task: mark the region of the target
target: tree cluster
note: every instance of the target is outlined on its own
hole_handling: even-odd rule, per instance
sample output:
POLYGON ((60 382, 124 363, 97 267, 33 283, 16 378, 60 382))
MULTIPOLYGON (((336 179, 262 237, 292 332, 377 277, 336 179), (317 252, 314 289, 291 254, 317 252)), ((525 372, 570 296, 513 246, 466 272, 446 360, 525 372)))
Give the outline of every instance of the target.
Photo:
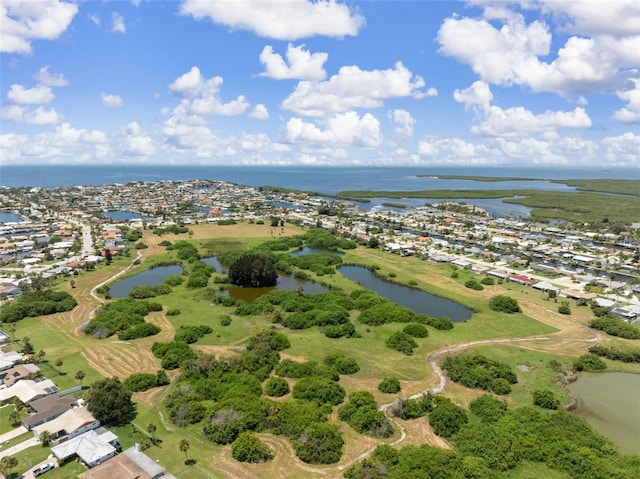
POLYGON ((5 322, 12 323, 28 317, 34 317, 68 311, 72 310, 77 304, 74 298, 68 293, 63 291, 41 290, 34 290, 25 292, 1 308, 0 309, 0 322, 5 322))
POLYGON ((505 295, 496 295, 491 298, 489 302, 489 307, 493 310, 498 312, 502 312, 510 314, 521 312, 521 309, 515 299, 505 295))
POLYGON ((609 348, 601 345, 596 345, 589 348, 589 352, 597 355, 611 360, 620 361, 628 363, 640 363, 640 349, 636 349, 628 351, 620 351, 613 347, 609 348))
POLYGON ((457 356, 449 356, 443 361, 442 366, 452 381, 459 383, 467 387, 486 390, 499 394, 508 394, 511 390, 510 385, 517 383, 517 376, 509 365, 492 360, 482 355, 459 355, 457 356))
POLYGON ((273 257, 263 253, 253 252, 243 254, 230 265, 228 273, 230 283, 237 286, 257 288, 262 287, 275 286, 277 282, 277 272, 275 266, 275 261, 273 257))
POLYGON ((610 335, 628 339, 640 339, 640 329, 631 324, 619 319, 604 317, 600 317, 591 321, 590 327, 600 330, 610 335))
POLYGON ((169 370, 175 369, 180 367, 184 364, 194 360, 196 356, 195 352, 191 349, 187 343, 183 342, 171 342, 163 343, 157 342, 152 345, 151 351, 161 362, 163 368, 169 370))
POLYGON ((361 434, 365 434, 370 436, 383 438, 391 436, 395 430, 383 411, 378 410, 378 406, 372 394, 367 391, 357 391, 349 394, 349 402, 343 405, 338 408, 338 417, 341 421, 345 421, 356 431, 361 434))
POLYGON ((607 364, 597 355, 592 353, 588 353, 581 356, 574 361, 573 366, 574 370, 579 371, 585 371, 596 372, 603 371, 607 369, 607 364))
POLYGON ((170 381, 165 371, 160 369, 156 374, 146 373, 135 373, 126 378, 123 383, 124 387, 133 392, 141 392, 155 387, 167 385, 170 381))
POLYGON ((174 336, 174 342, 184 342, 188 344, 191 344, 196 342, 204 336, 213 332, 211 327, 207 325, 201 325, 197 326, 180 326, 176 332, 174 336))
MULTIPOLYGON (((99 338, 105 338, 117 333, 121 334, 121 339, 128 336, 130 340, 134 337, 143 337, 138 334, 153 332, 154 328, 138 326, 146 322, 144 318, 148 313, 155 311, 162 311, 162 305, 158 303, 150 302, 143 300, 136 300, 132 298, 123 298, 113 302, 106 304, 99 309, 97 313, 88 323, 84 329, 85 334, 92 335, 99 338), (129 328, 133 330, 128 332, 129 328)), ((159 328, 153 334, 159 332, 159 328)))

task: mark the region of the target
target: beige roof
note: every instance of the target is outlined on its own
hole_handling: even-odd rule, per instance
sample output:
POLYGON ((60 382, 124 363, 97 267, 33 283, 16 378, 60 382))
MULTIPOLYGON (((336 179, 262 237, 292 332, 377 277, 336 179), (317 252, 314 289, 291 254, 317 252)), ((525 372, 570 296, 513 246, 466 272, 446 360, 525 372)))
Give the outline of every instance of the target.
POLYGON ((33 431, 39 435, 43 432, 47 431, 53 434, 57 434, 62 431, 64 431, 68 434, 88 423, 97 421, 88 409, 83 407, 71 409, 54 419, 43 424, 37 426, 33 428, 33 431))

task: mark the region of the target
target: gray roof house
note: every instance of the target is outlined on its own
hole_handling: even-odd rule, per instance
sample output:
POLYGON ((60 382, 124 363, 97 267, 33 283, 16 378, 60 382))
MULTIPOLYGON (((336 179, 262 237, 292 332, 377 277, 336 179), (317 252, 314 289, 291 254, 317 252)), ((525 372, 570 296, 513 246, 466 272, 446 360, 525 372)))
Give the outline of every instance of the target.
POLYGON ((87 467, 92 468, 106 461, 115 456, 118 446, 118 437, 112 433, 101 428, 95 430, 91 430, 69 440, 61 443, 51 448, 52 452, 59 461, 64 462, 72 459, 76 457, 82 461, 87 467))

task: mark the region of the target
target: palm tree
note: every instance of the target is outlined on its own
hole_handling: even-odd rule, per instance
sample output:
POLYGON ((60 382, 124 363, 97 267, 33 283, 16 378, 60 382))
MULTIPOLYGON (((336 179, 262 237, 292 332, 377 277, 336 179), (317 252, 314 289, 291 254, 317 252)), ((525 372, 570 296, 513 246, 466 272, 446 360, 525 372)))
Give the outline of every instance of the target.
POLYGON ((146 428, 147 432, 151 434, 153 444, 157 443, 156 442, 155 433, 157 429, 157 427, 154 423, 150 423, 146 428))
POLYGON ((18 460, 11 456, 4 456, 0 461, 0 475, 3 477, 7 477, 10 470, 14 468, 18 465, 18 460))
POLYGON ((14 410, 8 415, 8 419, 9 419, 12 425, 17 425, 20 421, 21 416, 18 410, 14 408, 14 410))
POLYGON ((74 378, 80 382, 81 389, 82 387, 82 382, 85 377, 85 375, 84 371, 80 370, 78 371, 77 371, 74 378))
POLYGON ((46 431, 42 431, 38 437, 38 438, 44 447, 49 446, 55 437, 54 436, 50 431, 44 430, 46 431))
POLYGON ((188 458, 187 453, 190 447, 190 443, 186 439, 182 439, 179 444, 179 448, 181 452, 184 452, 185 456, 185 464, 188 460, 188 458))
POLYGON ((63 364, 63 363, 62 359, 57 359, 55 362, 55 366, 58 368, 59 374, 62 374, 61 367, 63 364))

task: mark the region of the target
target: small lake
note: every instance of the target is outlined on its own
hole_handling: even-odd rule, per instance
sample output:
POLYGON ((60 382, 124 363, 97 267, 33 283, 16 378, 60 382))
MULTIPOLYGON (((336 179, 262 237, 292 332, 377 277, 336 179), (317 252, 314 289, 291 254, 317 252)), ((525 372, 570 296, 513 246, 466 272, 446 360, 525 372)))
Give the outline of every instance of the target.
POLYGON ((290 253, 290 256, 301 256, 309 254, 332 254, 342 256, 344 253, 336 251, 306 247, 303 247, 301 250, 290 253))
POLYGON ((568 387, 578 398, 576 413, 586 419, 592 427, 615 443, 624 454, 640 454, 640 375, 625 373, 580 373, 578 380, 568 387))
POLYGON ((351 280, 358 282, 368 289, 372 290, 381 296, 385 297, 398 304, 409 308, 417 313, 424 313, 434 317, 448 316, 453 322, 462 322, 471 318, 473 311, 457 302, 428 293, 418 289, 392 283, 376 276, 366 268, 358 266, 341 266, 338 271, 351 280))
MULTIPOLYGON (((221 292, 222 294, 250 303, 265 294, 274 289, 289 291, 297 291, 301 287, 304 294, 314 294, 329 291, 327 288, 318 283, 297 278, 291 275, 286 275, 278 273, 277 286, 273 287, 257 288, 244 288, 232 286, 221 292)), ((208 258, 203 258, 202 261, 215 268, 217 272, 227 274, 227 268, 218 261, 217 257, 210 257, 208 258)), ((327 251, 321 250, 315 250, 324 254, 327 251)), ((302 253, 301 251, 296 253, 302 253)))
POLYGON ((102 213, 104 216, 116 221, 125 221, 133 219, 149 219, 150 217, 135 212, 120 210, 115 211, 103 211, 102 213))
POLYGON ((330 291, 327 287, 312 281, 300 279, 290 275, 278 274, 277 286, 273 287, 255 288, 230 287, 221 293, 236 299, 250 303, 258 298, 274 289, 289 291, 298 291, 301 287, 303 294, 315 294, 330 291))
POLYGON ((141 272, 133 276, 128 277, 112 285, 109 293, 112 298, 120 298, 128 296, 129 292, 133 287, 142 285, 149 286, 153 286, 160 285, 166 277, 173 275, 180 275, 182 272, 182 267, 179 265, 172 265, 168 266, 161 266, 141 272))

